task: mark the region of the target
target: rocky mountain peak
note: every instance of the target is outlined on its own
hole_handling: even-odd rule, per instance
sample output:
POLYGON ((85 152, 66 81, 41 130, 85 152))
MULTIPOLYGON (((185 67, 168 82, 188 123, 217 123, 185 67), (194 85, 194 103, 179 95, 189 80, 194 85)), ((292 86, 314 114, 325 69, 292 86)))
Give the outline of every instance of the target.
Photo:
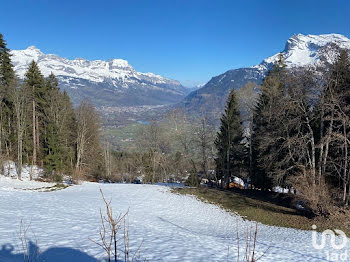
MULTIPOLYGON (((342 35, 338 34, 309 35, 308 35, 298 34, 299 35, 294 35, 288 39, 286 43, 285 48, 282 52, 285 62, 288 67, 300 67, 310 65, 316 65, 322 60, 327 60, 327 62, 332 63, 334 58, 335 53, 327 54, 327 47, 334 45, 340 48, 350 50, 350 39, 342 35)), ((278 60, 279 53, 266 59, 259 65, 254 67, 262 67, 262 69, 266 69, 278 60)))

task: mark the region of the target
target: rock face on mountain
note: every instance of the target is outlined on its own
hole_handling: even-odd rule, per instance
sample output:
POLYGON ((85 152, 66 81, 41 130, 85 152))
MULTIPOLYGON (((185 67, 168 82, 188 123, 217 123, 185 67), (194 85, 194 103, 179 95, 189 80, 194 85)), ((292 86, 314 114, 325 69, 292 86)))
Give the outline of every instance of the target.
POLYGON ((29 64, 33 60, 37 62, 44 76, 48 76, 52 72, 57 76, 61 88, 66 90, 76 105, 86 98, 90 100, 98 107, 133 106, 144 106, 165 105, 178 102, 187 95, 188 90, 177 81, 168 79, 152 73, 145 73, 137 72, 126 60, 118 59, 114 59, 107 61, 100 60, 90 61, 85 59, 79 58, 71 60, 55 55, 42 53, 38 48, 31 46, 24 50, 12 50, 12 59, 17 75, 22 79, 27 69, 29 64))
POLYGON ((248 82, 252 82, 260 84, 268 71, 275 62, 279 59, 279 55, 282 54, 288 68, 322 65, 333 63, 337 53, 334 47, 350 50, 350 39, 342 35, 337 34, 315 35, 306 35, 298 34, 291 37, 287 42, 285 48, 282 52, 268 58, 264 60, 259 64, 255 66, 230 70, 218 76, 214 77, 205 85, 201 88, 191 93, 180 103, 177 106, 184 109, 190 114, 205 114, 209 117, 215 120, 219 119, 223 111, 226 104, 226 100, 231 89, 238 89, 248 82))

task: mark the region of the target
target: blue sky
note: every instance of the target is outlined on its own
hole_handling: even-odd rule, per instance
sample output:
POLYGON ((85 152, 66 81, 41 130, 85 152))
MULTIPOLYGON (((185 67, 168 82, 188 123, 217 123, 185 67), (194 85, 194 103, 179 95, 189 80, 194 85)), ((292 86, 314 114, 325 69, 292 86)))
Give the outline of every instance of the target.
POLYGON ((101 59, 124 58, 137 70, 143 72, 152 72, 178 80, 188 86, 206 82, 213 76, 220 74, 230 69, 253 65, 283 49, 286 41, 291 35, 299 33, 308 34, 341 33, 350 38, 350 1, 272 0, 248 0, 242 1, 198 0, 70 0, 2 0, 0 32, 3 33, 10 49, 23 49, 30 45, 35 45, 45 53, 54 53, 67 58, 83 57, 89 59, 101 59))

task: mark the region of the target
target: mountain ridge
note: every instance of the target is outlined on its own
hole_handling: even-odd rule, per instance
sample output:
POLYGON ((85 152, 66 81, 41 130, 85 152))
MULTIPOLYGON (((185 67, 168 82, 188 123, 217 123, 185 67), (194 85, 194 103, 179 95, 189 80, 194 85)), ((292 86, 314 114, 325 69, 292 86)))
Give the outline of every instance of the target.
POLYGON ((333 63, 337 53, 333 47, 336 46, 350 51, 350 39, 343 35, 337 34, 307 35, 299 34, 291 37, 287 40, 283 51, 267 58, 257 65, 229 70, 224 73, 212 78, 201 88, 192 92, 187 96, 176 107, 181 108, 191 115, 204 115, 216 121, 220 118, 226 104, 226 100, 231 89, 238 89, 249 82, 260 84, 273 64, 279 59, 279 54, 283 55, 285 64, 288 68, 310 66, 316 66, 333 63))
POLYGON ((182 86, 180 82, 152 73, 144 73, 136 71, 125 59, 95 60, 91 61, 83 58, 67 59, 54 54, 45 54, 34 46, 30 46, 26 49, 22 50, 11 50, 12 60, 16 74, 23 79, 26 71, 31 61, 36 61, 44 76, 48 76, 51 72, 55 74, 59 81, 60 87, 68 92, 71 97, 74 104, 76 105, 86 98, 90 100, 98 107, 105 106, 133 106, 156 105, 166 105, 178 102, 190 91, 182 86))

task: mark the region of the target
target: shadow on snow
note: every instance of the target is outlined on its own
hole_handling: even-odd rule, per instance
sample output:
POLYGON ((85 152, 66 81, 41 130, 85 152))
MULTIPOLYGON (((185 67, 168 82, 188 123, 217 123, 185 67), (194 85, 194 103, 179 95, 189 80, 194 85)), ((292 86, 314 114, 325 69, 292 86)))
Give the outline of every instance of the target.
POLYGON ((101 261, 79 250, 66 247, 56 247, 50 248, 41 253, 40 254, 39 249, 33 242, 29 242, 29 255, 22 253, 15 253, 14 247, 10 244, 6 244, 1 247, 0 252, 0 262, 21 262, 25 261, 48 262, 63 262, 61 261, 70 262, 96 262, 101 261))

